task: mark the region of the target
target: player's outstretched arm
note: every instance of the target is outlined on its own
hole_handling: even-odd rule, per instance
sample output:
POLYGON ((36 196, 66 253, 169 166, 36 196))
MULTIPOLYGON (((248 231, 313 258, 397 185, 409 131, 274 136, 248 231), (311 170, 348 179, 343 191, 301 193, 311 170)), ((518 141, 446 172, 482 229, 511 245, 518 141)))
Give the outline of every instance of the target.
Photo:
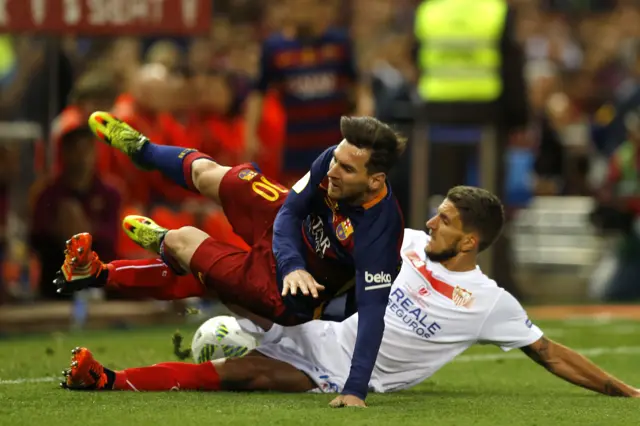
POLYGON ((341 395, 329 404, 333 407, 350 406, 365 406, 364 402, 383 336, 385 327, 384 317, 392 285, 399 271, 400 259, 400 249, 404 233, 401 219, 394 210, 390 210, 373 221, 366 221, 356 226, 354 241, 354 246, 356 269, 356 295, 358 315, 358 325, 350 372, 341 395))
POLYGON ((596 392, 611 396, 640 398, 640 391, 626 384, 607 373, 578 352, 542 336, 539 340, 521 349, 527 356, 553 374, 571 383, 596 392))
POLYGON ((293 295, 299 287, 305 296, 311 291, 314 297, 318 297, 317 288, 323 289, 306 271, 305 250, 301 229, 303 221, 311 213, 314 197, 318 186, 326 176, 335 148, 333 147, 328 149, 315 160, 309 172, 299 181, 293 187, 279 211, 274 222, 274 228, 272 246, 279 270, 283 277, 283 296, 287 294, 290 289, 293 295))

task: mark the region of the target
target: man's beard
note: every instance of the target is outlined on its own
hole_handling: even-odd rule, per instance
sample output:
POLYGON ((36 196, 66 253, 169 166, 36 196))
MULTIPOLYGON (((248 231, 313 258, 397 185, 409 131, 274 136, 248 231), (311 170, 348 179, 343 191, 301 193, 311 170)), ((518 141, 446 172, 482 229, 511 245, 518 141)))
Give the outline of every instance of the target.
POLYGON ((453 248, 447 249, 443 251, 436 253, 425 250, 426 255, 428 259, 434 262, 441 263, 450 259, 456 256, 459 252, 454 246, 453 248))
POLYGON ((335 201, 339 201, 344 204, 349 205, 361 205, 366 196, 371 193, 370 188, 369 190, 368 186, 363 190, 359 189, 353 194, 337 198, 329 197, 335 201))

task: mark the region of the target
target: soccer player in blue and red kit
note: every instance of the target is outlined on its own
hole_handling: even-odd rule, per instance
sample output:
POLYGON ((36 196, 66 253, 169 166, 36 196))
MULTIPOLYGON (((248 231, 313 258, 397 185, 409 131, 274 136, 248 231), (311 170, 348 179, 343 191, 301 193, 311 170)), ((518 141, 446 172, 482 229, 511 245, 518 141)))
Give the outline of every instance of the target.
POLYGON ((278 93, 286 115, 286 133, 282 156, 282 171, 279 181, 286 186, 290 186, 309 170, 309 166, 323 151, 340 139, 339 121, 341 116, 350 114, 373 115, 373 100, 367 85, 359 81, 352 44, 347 31, 330 27, 330 8, 335 7, 333 3, 320 0, 285 0, 285 29, 268 37, 263 43, 260 62, 260 70, 254 90, 248 98, 246 115, 247 133, 245 147, 247 158, 253 160, 260 145, 256 132, 262 115, 262 99, 266 91, 274 90, 278 93))
POLYGON ((154 258, 127 266, 103 265, 91 250, 89 234, 76 235, 67 242, 67 258, 63 266, 64 280, 57 285, 66 290, 115 282, 114 287, 132 286, 142 295, 149 283, 189 271, 202 283, 199 291, 181 296, 202 296, 210 289, 226 304, 236 306, 283 325, 300 324, 319 317, 326 302, 354 287, 360 319, 350 374, 339 403, 364 406, 370 378, 384 330, 384 316, 390 287, 400 267, 400 250, 404 228, 402 214, 387 182, 386 175, 403 151, 406 142, 388 126, 372 117, 342 118, 340 122, 342 141, 336 146, 326 149, 313 163, 309 172, 289 190, 264 176, 252 163, 228 168, 216 163, 211 157, 191 149, 156 145, 126 124, 107 113, 97 112, 90 117, 90 124, 97 136, 129 156, 139 167, 158 170, 175 182, 217 201, 222 207, 235 232, 252 248, 246 251, 222 242, 193 227, 168 230, 143 217, 130 215, 124 221, 125 232, 140 245, 159 254, 164 263, 154 258), (130 271, 137 269, 136 282, 122 282, 130 271), (127 272, 117 278, 120 269, 127 272))

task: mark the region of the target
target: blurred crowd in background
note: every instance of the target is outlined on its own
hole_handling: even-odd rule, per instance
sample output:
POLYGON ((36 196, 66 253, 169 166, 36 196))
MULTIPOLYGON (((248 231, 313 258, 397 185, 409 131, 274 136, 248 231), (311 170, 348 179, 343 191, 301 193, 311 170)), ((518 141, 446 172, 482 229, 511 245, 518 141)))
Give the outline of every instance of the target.
MULTIPOLYGON (((0 260, 3 266, 0 282, 0 300, 13 300, 22 290, 12 285, 26 272, 15 261, 29 253, 28 281, 37 297, 58 298, 50 281, 63 260, 62 245, 74 233, 91 230, 97 251, 104 261, 148 255, 128 240, 120 230, 121 217, 134 213, 149 215, 168 229, 190 224, 235 244, 245 244, 232 233, 221 211, 209 202, 164 180, 159 174, 141 171, 104 144, 94 143, 83 125, 92 110, 110 110, 158 143, 198 148, 225 165, 255 160, 267 175, 284 180, 291 178, 283 170, 282 146, 285 140, 287 116, 277 92, 267 89, 255 132, 247 124, 247 103, 260 72, 262 43, 269 34, 285 30, 297 1, 216 0, 209 35, 193 38, 62 38, 55 56, 45 49, 45 39, 33 36, 0 35, 0 121, 37 121, 51 136, 52 150, 43 141, 29 151, 12 144, 0 144, 0 260), (34 183, 20 195, 28 201, 18 215, 28 219, 28 249, 12 243, 8 217, 10 193, 26 167, 33 167, 34 183), (55 121, 50 120, 52 84, 59 92, 55 121)), ((518 17, 517 36, 527 57, 524 73, 529 89, 530 121, 525 137, 518 142, 530 155, 530 161, 517 164, 510 175, 524 175, 523 195, 504 200, 514 208, 523 208, 535 196, 592 196, 597 202, 591 218, 600 229, 631 234, 640 206, 639 188, 629 188, 627 197, 614 188, 629 176, 639 183, 636 148, 640 143, 640 7, 636 1, 557 1, 511 0, 518 17), (620 148, 626 142, 632 144, 630 161, 620 148)), ((299 0, 305 11, 321 21, 348 29, 358 83, 365 88, 361 97, 354 96, 351 113, 373 114, 392 123, 400 103, 411 99, 417 75, 414 57, 413 19, 418 0, 299 0)), ((624 245, 628 257, 640 260, 638 237, 624 245)), ((395 188, 406 215, 408 201, 401 188, 395 188)))

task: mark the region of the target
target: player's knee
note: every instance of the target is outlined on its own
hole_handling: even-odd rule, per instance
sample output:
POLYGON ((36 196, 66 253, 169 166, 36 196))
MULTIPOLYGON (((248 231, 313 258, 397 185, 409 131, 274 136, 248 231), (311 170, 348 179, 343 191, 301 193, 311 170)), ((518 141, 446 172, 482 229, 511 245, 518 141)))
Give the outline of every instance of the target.
POLYGON ((192 180, 194 185, 202 195, 204 195, 210 198, 218 199, 219 186, 222 179, 230 167, 220 165, 215 162, 207 160, 196 160, 192 166, 192 180))
POLYGON ((256 390, 270 390, 272 387, 272 381, 269 376, 268 368, 260 363, 258 358, 247 356, 242 358, 233 358, 225 359, 223 365, 217 365, 216 367, 224 384, 226 389, 239 391, 256 390))
POLYGON ((206 233, 192 226, 186 226, 175 230, 171 230, 166 233, 164 240, 164 245, 172 254, 177 255, 189 251, 193 251, 205 240, 209 237, 206 233))

